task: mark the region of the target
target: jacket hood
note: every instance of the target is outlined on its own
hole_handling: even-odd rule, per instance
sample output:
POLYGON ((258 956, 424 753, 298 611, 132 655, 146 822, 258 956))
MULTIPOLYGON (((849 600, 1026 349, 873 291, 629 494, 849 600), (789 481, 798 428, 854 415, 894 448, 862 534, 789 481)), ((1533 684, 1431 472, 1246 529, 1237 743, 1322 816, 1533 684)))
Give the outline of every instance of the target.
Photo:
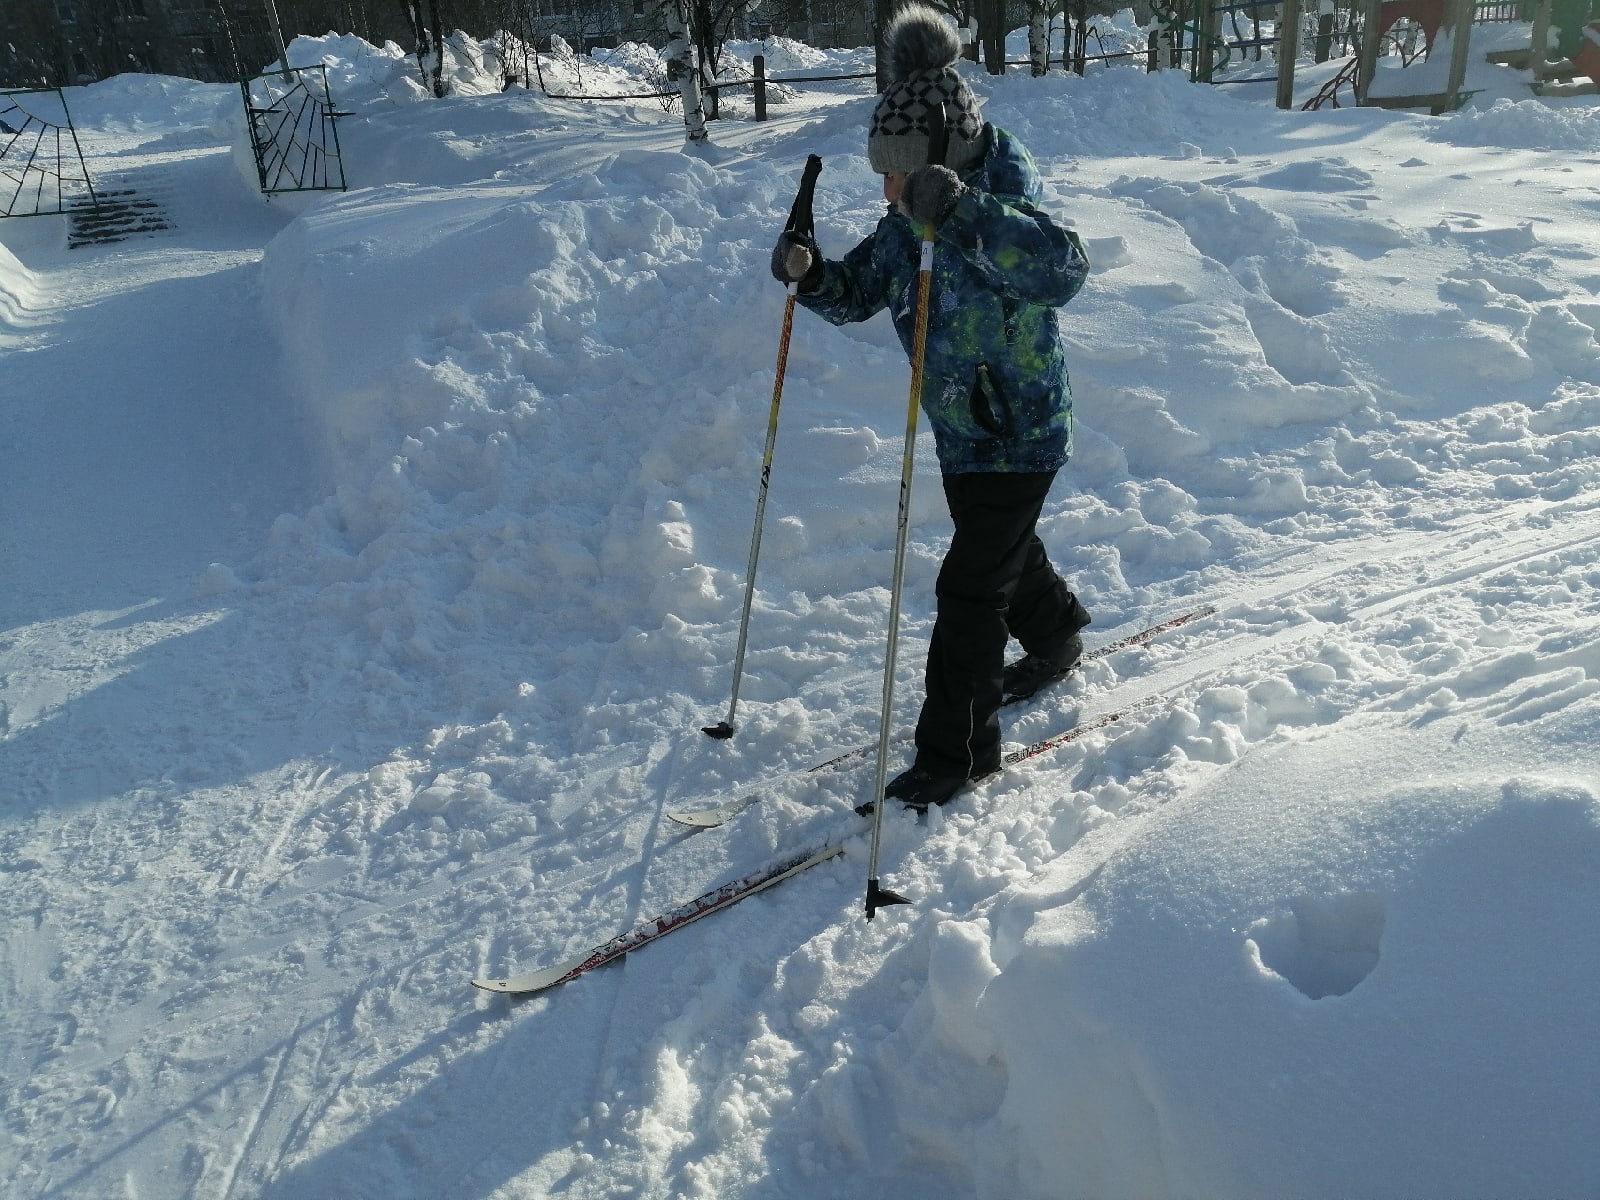
POLYGON ((989 122, 984 128, 985 152, 979 166, 967 174, 964 181, 970 185, 999 196, 1020 199, 1035 206, 1043 195, 1042 181, 1031 154, 1015 137, 989 122))

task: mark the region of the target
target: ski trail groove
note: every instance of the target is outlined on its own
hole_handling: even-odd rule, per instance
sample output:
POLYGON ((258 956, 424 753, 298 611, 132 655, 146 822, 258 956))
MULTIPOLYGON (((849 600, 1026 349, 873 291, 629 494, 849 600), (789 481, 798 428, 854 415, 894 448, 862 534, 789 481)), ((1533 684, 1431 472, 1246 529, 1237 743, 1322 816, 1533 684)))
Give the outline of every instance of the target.
POLYGON ((278 1101, 290 1059, 299 1043, 306 1024, 303 1018, 296 1022, 295 1026, 284 1042, 262 1095, 256 1106, 245 1135, 238 1143, 237 1150, 225 1173, 220 1200, 231 1200, 239 1187, 241 1171, 250 1158, 278 1101))

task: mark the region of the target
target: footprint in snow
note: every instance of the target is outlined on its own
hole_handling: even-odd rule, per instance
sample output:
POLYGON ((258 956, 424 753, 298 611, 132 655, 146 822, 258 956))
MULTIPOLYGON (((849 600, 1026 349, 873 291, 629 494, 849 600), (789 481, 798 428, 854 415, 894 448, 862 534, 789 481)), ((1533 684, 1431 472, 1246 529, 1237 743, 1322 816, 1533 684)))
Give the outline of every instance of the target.
POLYGON ((1245 943, 1263 972, 1280 977, 1312 1000, 1349 994, 1371 974, 1379 962, 1386 907, 1382 896, 1368 892, 1348 892, 1324 897, 1300 896, 1289 902, 1289 912, 1254 922, 1245 943))

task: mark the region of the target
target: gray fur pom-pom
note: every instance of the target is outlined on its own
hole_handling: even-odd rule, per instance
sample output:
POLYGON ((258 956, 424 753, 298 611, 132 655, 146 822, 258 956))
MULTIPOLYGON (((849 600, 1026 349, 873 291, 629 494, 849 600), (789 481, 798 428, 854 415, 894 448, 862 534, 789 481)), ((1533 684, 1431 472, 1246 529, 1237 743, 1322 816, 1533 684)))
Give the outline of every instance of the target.
POLYGON ((913 3, 897 12, 886 29, 884 41, 888 57, 890 78, 897 80, 904 79, 915 72, 950 67, 960 56, 961 44, 955 29, 938 11, 926 5, 913 3))

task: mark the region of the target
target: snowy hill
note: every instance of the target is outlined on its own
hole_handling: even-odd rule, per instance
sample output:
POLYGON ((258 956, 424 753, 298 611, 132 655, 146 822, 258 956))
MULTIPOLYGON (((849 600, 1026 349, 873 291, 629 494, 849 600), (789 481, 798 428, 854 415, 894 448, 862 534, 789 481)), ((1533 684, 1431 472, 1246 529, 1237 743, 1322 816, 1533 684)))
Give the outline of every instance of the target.
MULTIPOLYGON (((1476 67, 1471 104, 1446 118, 1369 110, 1277 112, 1269 95, 1118 68, 1079 79, 971 76, 991 120, 1022 137, 1045 173, 1048 203, 1085 236, 1096 272, 1063 317, 1080 431, 1040 530, 1095 617, 1091 646, 1205 603, 1219 611, 1140 648, 1109 654, 1006 725, 1018 745, 1131 706, 1128 716, 916 818, 886 813, 883 876, 914 902, 864 921, 866 770, 791 774, 876 735, 907 368, 886 319, 838 330, 800 313, 790 358, 736 740, 717 744, 696 730, 725 714, 783 298, 765 263, 808 154, 821 155, 817 234, 838 255, 877 220, 882 198, 863 154, 869 97, 792 100, 768 123, 724 120, 698 151, 659 105, 552 100, 522 90, 419 101, 395 52, 330 37, 293 48, 332 63, 352 190, 267 204, 240 167, 238 89, 131 76, 68 93, 93 170, 160 184, 171 229, 70 253, 49 222, 0 221, 0 875, 4 1173, 18 1197, 330 1197, 1567 1197, 1600 1193, 1600 1021, 1600 458, 1599 110, 1592 100, 1535 101, 1514 71, 1476 67), (475 992, 466 980, 552 964, 756 866, 834 838, 845 855, 567 986, 519 1003, 475 992), (759 789, 764 799, 718 832, 686 833, 663 814, 759 789)), ((909 733, 947 522, 930 442, 919 449, 894 721, 909 733)))

